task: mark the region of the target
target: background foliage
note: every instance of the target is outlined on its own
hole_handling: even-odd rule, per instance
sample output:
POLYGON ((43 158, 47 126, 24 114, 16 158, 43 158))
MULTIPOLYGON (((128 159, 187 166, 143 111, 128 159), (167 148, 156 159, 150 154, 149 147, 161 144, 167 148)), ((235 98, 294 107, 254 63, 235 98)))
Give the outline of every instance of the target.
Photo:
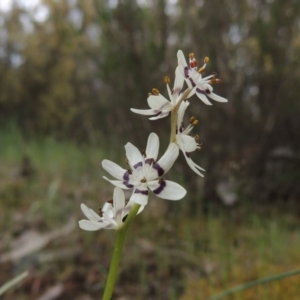
MULTIPOLYGON (((53 239, 53 231, 65 226, 82 217, 78 209, 81 202, 90 202, 94 209, 111 196, 111 186, 102 184, 101 159, 107 158, 121 163, 124 156, 124 144, 129 141, 142 149, 151 130, 166 138, 161 147, 162 152, 168 140, 169 119, 149 122, 146 117, 130 113, 130 108, 147 108, 147 95, 154 86, 166 96, 164 76, 174 79, 177 49, 182 49, 187 57, 193 51, 200 65, 205 55, 210 57, 206 75, 217 72, 223 83, 214 86, 215 92, 229 100, 226 104, 214 102, 212 106, 206 106, 196 97, 192 98, 189 113, 200 120, 194 132, 199 134, 205 150, 193 155, 193 159, 207 170, 204 179, 195 176, 181 157, 171 174, 189 190, 188 198, 169 207, 165 202, 149 201, 149 212, 141 217, 128 241, 128 254, 124 259, 116 296, 134 295, 136 299, 199 299, 199 292, 205 298, 241 282, 293 269, 299 260, 300 141, 299 137, 300 119, 300 0, 229 0, 225 1, 183 0, 13 0, 0 2, 0 188, 1 268, 0 283, 5 282, 20 270, 32 268, 33 272, 21 290, 11 292, 6 299, 33 299, 58 282, 64 289, 59 299, 98 299, 108 268, 113 239, 110 234, 91 235, 75 230, 70 234, 62 232, 59 238, 53 239), (13 242, 24 236, 30 241, 44 240, 47 250, 10 260, 4 254, 23 248, 13 242)), ((299 299, 299 278, 294 277, 268 287, 261 287, 237 296, 233 299, 299 299)))

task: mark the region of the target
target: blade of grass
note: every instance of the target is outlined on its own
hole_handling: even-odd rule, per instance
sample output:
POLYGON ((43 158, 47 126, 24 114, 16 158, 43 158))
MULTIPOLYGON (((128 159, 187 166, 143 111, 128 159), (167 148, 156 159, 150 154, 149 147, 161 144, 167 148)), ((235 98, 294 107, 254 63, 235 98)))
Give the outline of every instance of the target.
POLYGON ((9 281, 0 287, 0 295, 1 295, 7 291, 9 289, 21 281, 26 277, 27 277, 29 273, 30 272, 26 271, 22 273, 9 281))
POLYGON ((218 300, 223 298, 231 294, 253 287, 257 285, 269 283, 273 281, 284 279, 284 278, 300 274, 300 269, 292 271, 291 271, 275 275, 274 275, 259 279, 249 282, 239 285, 224 291, 208 299, 209 300, 218 300))

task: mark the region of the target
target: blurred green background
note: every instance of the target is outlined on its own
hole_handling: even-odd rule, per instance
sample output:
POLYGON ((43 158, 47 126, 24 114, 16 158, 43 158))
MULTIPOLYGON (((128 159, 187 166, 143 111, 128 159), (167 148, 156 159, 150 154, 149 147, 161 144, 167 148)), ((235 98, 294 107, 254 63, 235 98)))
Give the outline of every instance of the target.
MULTIPOLYGON (((300 0, 209 1, 195 0, 109 0, 0 0, 0 238, 0 284, 27 268, 32 273, 18 288, 6 293, 3 299, 71 299, 80 300, 99 299, 106 278, 114 237, 112 232, 85 233, 79 230, 76 223, 83 216, 78 205, 83 202, 96 210, 111 197, 113 187, 102 180, 101 162, 105 157, 122 165, 125 157, 123 145, 129 141, 143 150, 149 133, 154 130, 161 138, 161 155, 168 144, 169 122, 167 118, 154 122, 130 112, 130 108, 147 109, 147 94, 155 86, 167 97, 164 76, 174 79, 178 49, 182 49, 187 57, 193 51, 200 64, 205 55, 210 58, 205 75, 217 72, 223 83, 214 86, 215 92, 229 100, 226 104, 214 102, 212 106, 206 106, 196 97, 192 98, 188 117, 194 116, 200 121, 193 133, 199 134, 205 150, 193 155, 194 161, 207 170, 204 178, 198 178, 180 157, 168 176, 188 188, 188 196, 180 202, 170 203, 154 197, 133 226, 125 248, 115 299, 205 299, 222 290, 243 282, 300 267, 300 235, 299 228, 300 206, 300 116, 300 0)), ((300 299, 300 278, 295 277, 232 296, 225 299, 300 299)))

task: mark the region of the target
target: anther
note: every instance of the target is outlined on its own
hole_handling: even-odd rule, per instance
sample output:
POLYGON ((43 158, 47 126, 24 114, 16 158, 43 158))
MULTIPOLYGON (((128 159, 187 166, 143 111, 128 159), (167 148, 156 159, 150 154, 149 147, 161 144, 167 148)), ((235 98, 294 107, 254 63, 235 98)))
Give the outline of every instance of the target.
POLYGON ((101 217, 103 217, 103 213, 102 208, 99 208, 98 211, 98 215, 101 217))
POLYGON ((142 183, 146 183, 147 180, 145 178, 141 179, 140 183, 141 182, 142 183))
POLYGON ((197 133, 194 137, 195 140, 199 140, 199 135, 197 133))
POLYGON ((152 91, 153 94, 157 96, 160 94, 159 90, 155 88, 153 88, 152 91))
POLYGON ((148 156, 146 155, 146 151, 144 150, 142 150, 141 153, 144 157, 148 156))
POLYGON ((190 59, 194 59, 195 58, 194 53, 190 53, 189 56, 190 59))
POLYGON ((220 80, 222 79, 212 78, 209 83, 212 84, 218 83, 222 81, 220 80))
POLYGON ((130 176, 132 173, 132 172, 129 168, 127 171, 130 176))
POLYGON ((194 126, 198 124, 198 120, 196 118, 191 124, 194 126))
POLYGON ((205 57, 204 59, 204 63, 208 63, 209 61, 209 57, 205 57))
POLYGON ((165 75, 164 80, 166 84, 170 84, 171 81, 169 77, 167 75, 166 77, 165 75))
POLYGON ((192 124, 196 119, 193 115, 190 119, 190 123, 192 124))
POLYGON ((199 68, 198 73, 202 74, 203 72, 204 74, 205 69, 206 68, 203 67, 199 68))

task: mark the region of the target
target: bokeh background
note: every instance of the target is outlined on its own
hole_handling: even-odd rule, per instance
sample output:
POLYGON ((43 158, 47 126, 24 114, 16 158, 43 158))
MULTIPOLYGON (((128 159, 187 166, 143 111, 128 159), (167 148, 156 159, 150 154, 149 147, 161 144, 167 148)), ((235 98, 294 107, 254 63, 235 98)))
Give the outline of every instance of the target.
MULTIPOLYGON (((214 106, 206 106, 196 97, 192 98, 188 114, 200 120, 194 131, 200 138, 204 149, 191 157, 207 170, 204 178, 197 177, 187 166, 183 158, 179 159, 168 176, 188 188, 188 196, 180 202, 172 203, 153 197, 145 211, 137 219, 128 237, 114 299, 207 299, 214 294, 233 285, 300 267, 300 233, 299 228, 300 206, 300 1, 296 0, 209 0, 84 0, 0 0, 0 249, 0 284, 27 268, 31 275, 18 287, 6 293, 3 299, 69 299, 82 300, 99 299, 105 282, 114 240, 114 232, 87 233, 78 229, 76 222, 83 217, 79 207, 82 202, 97 210, 112 194, 113 187, 104 182, 101 161, 106 158, 123 165, 125 156, 123 145, 129 141, 142 150, 151 131, 161 136, 161 154, 168 144, 169 120, 150 121, 145 117, 131 113, 130 108, 147 108, 147 95, 154 86, 167 96, 164 77, 169 76, 173 81, 178 49, 182 49, 187 57, 193 51, 200 65, 205 55, 210 58, 205 74, 217 73, 222 82, 214 87, 215 92, 229 100, 226 104, 214 102, 214 106)), ((300 278, 295 277, 230 296, 225 299, 300 299, 300 278)))

